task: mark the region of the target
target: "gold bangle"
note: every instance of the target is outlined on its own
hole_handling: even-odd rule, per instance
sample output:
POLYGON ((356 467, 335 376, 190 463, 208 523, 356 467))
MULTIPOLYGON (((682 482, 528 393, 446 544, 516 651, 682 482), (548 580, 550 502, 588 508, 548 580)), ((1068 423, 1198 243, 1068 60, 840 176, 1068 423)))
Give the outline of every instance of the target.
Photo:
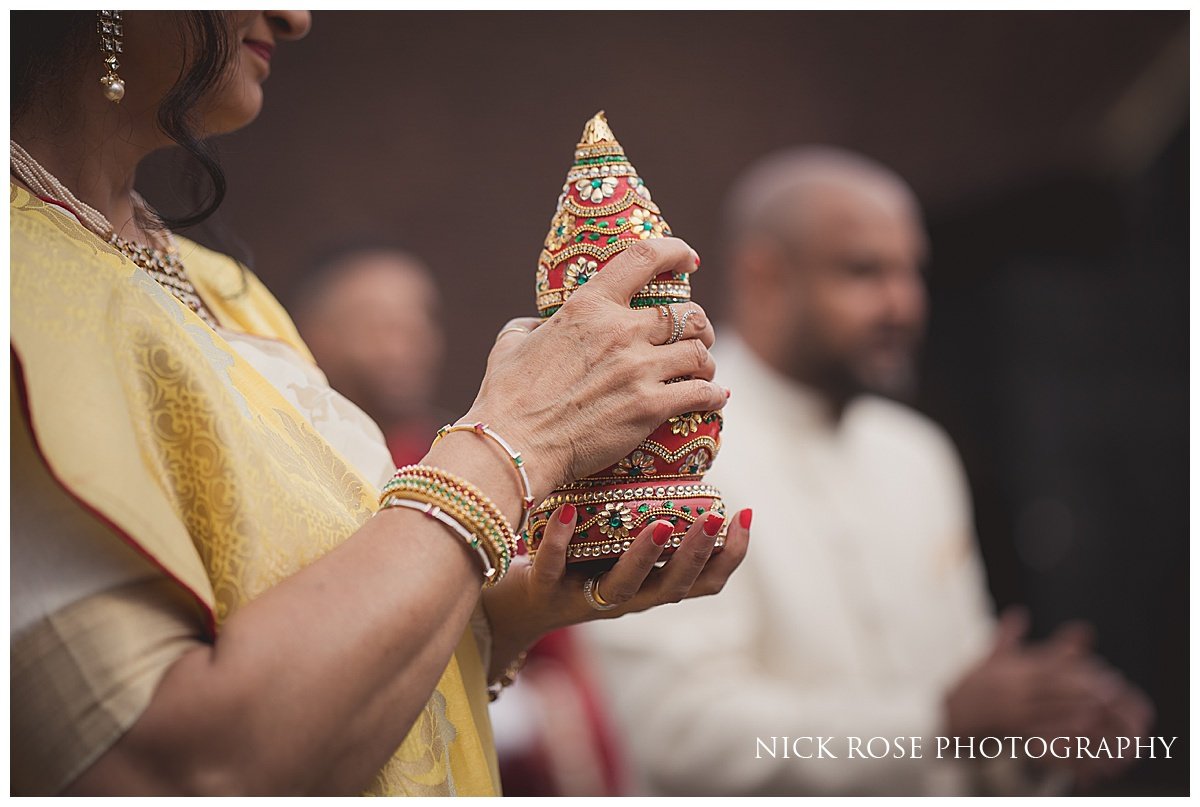
POLYGON ((409 465, 398 469, 381 492, 381 506, 391 497, 420 502, 438 507, 482 542, 490 552, 492 564, 497 570, 493 585, 506 573, 518 549, 517 541, 506 519, 490 499, 467 481, 441 469, 429 466, 409 465))
POLYGON ((413 476, 445 485, 473 503, 493 534, 501 541, 507 555, 506 566, 519 551, 519 543, 507 519, 496 505, 476 487, 462 479, 440 469, 429 466, 414 465, 398 469, 397 477, 413 476))
POLYGON ((478 538, 473 535, 459 522, 436 505, 391 495, 384 500, 382 508, 402 507, 419 511, 448 527, 463 539, 478 555, 483 565, 484 575, 484 587, 490 587, 497 574, 497 569, 478 538))
POLYGON ((518 526, 513 531, 518 535, 523 534, 527 526, 530 512, 535 502, 533 497, 530 483, 521 453, 515 450, 506 440, 487 424, 482 421, 468 424, 445 425, 438 430, 431 447, 448 434, 455 432, 470 432, 493 441, 504 451, 518 475, 522 494, 522 511, 518 526))
POLYGON ((385 486, 382 496, 398 496, 437 505, 461 523, 468 525, 471 532, 485 542, 492 552, 496 564, 503 572, 507 570, 513 556, 513 542, 506 522, 498 521, 478 498, 467 490, 435 475, 418 475, 410 472, 396 476, 385 486))
POLYGON ((496 700, 503 689, 513 684, 517 676, 526 663, 527 657, 527 651, 522 651, 508 666, 496 681, 489 683, 487 690, 490 702, 496 700))

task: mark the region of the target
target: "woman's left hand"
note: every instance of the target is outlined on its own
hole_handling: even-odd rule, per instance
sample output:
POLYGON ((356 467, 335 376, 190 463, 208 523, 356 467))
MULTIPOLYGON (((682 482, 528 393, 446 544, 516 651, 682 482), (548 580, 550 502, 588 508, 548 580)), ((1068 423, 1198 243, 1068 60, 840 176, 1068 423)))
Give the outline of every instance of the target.
POLYGON ((518 654, 550 630, 599 618, 612 618, 689 598, 718 593, 743 559, 748 547, 751 510, 742 510, 732 518, 723 550, 713 556, 713 547, 723 519, 715 513, 694 522, 664 566, 655 568, 673 529, 669 521, 654 521, 647 525, 611 569, 593 577, 593 595, 599 602, 616 606, 602 611, 589 603, 583 588, 590 575, 566 566, 567 548, 575 527, 578 512, 572 505, 563 505, 552 514, 534 561, 519 557, 499 586, 485 591, 482 599, 493 631, 492 679, 518 654))

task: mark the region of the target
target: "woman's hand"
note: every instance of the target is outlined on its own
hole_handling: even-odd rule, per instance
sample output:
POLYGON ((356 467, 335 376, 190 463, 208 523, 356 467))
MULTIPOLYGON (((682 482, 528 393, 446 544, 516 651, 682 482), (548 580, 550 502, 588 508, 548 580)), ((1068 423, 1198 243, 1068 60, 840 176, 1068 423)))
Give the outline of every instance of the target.
POLYGON ((631 297, 660 272, 689 273, 696 269, 697 255, 682 240, 672 238, 643 241, 630 246, 570 297, 560 310, 534 330, 535 320, 514 320, 503 329, 492 352, 477 399, 464 419, 490 423, 524 454, 534 496, 540 499, 561 483, 585 476, 619 460, 667 418, 690 411, 720 409, 726 401, 726 391, 712 381, 716 367, 708 351, 714 340, 713 329, 702 308, 694 303, 675 305, 676 315, 691 310, 682 339, 668 346, 672 323, 655 308, 630 309, 631 297), (668 380, 686 376, 693 380, 666 384, 668 380))
POLYGON ((691 525, 680 545, 661 568, 655 568, 673 528, 666 520, 649 523, 611 569, 593 578, 594 594, 601 602, 616 606, 610 610, 598 610, 586 600, 584 585, 591 575, 567 566, 566 554, 577 520, 576 508, 564 504, 552 514, 533 563, 522 556, 499 585, 484 592, 483 601, 493 633, 492 675, 495 679, 515 656, 550 630, 594 619, 611 618, 688 598, 718 593, 745 556, 748 547, 751 510, 738 511, 730 524, 723 552, 711 555, 723 519, 715 513, 691 525))

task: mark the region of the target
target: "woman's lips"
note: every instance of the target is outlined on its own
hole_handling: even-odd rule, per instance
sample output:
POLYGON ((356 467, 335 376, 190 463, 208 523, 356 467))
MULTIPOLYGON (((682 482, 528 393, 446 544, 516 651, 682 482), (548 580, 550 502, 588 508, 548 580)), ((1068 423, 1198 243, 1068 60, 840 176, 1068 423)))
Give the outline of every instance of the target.
POLYGON ((244 40, 243 44, 267 63, 270 63, 273 50, 273 46, 266 43, 254 40, 244 40))

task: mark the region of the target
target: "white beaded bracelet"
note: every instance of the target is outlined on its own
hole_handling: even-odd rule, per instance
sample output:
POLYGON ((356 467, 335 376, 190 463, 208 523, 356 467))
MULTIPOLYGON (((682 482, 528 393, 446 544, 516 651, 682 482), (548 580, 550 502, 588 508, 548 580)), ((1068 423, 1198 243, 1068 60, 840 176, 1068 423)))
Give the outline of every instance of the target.
POLYGON ((392 495, 385 498, 381 504, 381 508, 396 507, 403 507, 421 512, 448 527, 460 536, 479 556, 484 567, 485 586, 491 583, 496 576, 497 571, 480 542, 474 535, 455 519, 436 505, 392 495))

